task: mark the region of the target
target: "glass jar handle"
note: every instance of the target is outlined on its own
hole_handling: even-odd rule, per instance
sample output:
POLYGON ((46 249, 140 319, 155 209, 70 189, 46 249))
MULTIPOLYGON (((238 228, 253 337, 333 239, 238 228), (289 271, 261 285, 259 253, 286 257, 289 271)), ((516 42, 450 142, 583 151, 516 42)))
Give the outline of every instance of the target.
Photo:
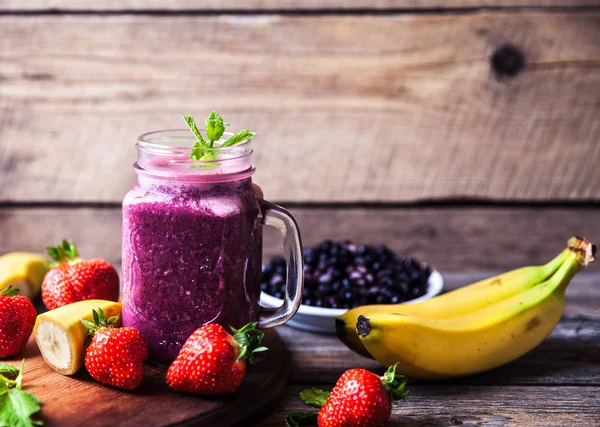
POLYGON ((281 307, 275 309, 271 308, 261 307, 261 312, 259 318, 259 328, 267 328, 280 325, 288 321, 297 311, 301 303, 304 283, 302 249, 302 245, 298 227, 294 218, 288 211, 281 207, 269 202, 263 201, 262 207, 263 219, 263 224, 274 227, 278 229, 283 239, 284 253, 284 257, 286 261, 286 278, 285 293, 283 299, 284 301, 281 307))

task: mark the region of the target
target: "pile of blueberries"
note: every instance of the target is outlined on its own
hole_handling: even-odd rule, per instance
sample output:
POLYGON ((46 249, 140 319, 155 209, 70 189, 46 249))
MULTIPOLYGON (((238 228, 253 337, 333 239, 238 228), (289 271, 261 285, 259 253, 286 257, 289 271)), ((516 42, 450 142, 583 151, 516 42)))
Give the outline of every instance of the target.
MULTIPOLYGON (((305 284, 302 303, 311 306, 329 308, 351 308, 368 304, 392 304, 407 301, 423 295, 427 292, 428 282, 431 271, 429 266, 410 257, 400 257, 384 246, 356 245, 349 241, 334 242, 326 240, 317 246, 304 249, 304 272, 305 284)), ((286 266, 283 257, 274 257, 268 262, 263 264, 261 290, 281 299, 284 293, 286 266)))

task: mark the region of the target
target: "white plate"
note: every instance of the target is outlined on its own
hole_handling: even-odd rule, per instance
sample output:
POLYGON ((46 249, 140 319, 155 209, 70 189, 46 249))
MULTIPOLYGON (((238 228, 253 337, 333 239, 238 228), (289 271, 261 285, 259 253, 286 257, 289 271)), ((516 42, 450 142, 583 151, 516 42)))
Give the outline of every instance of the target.
MULTIPOLYGON (((348 309, 340 309, 324 308, 305 305, 300 305, 299 310, 286 324, 293 327, 313 332, 335 334, 335 319, 346 312, 348 309)), ((428 288, 426 293, 420 297, 406 302, 406 304, 420 302, 431 298, 441 293, 443 286, 443 279, 440 273, 433 269, 428 281, 428 288)), ((261 292, 261 305, 268 307, 280 307, 284 301, 264 292, 261 292)))

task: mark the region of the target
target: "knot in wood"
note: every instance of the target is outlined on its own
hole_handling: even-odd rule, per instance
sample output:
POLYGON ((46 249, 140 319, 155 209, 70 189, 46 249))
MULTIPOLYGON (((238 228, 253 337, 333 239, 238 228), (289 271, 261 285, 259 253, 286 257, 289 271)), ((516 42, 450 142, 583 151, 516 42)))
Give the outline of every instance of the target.
POLYGON ((523 70, 525 66, 525 57, 522 51, 518 48, 509 44, 499 46, 492 55, 490 60, 492 69, 498 78, 513 78, 523 70))

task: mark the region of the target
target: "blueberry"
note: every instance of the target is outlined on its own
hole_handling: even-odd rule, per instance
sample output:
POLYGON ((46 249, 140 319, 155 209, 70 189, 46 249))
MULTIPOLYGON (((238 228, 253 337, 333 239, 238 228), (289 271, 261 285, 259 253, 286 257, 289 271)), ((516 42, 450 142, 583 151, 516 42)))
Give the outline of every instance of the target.
POLYGON ((277 275, 273 275, 269 283, 271 287, 278 287, 282 285, 283 285, 284 281, 283 276, 276 274, 277 275))
POLYGON ((341 282, 342 287, 346 289, 351 287, 351 284, 349 279, 347 278, 343 278, 341 282))
POLYGON ((261 285, 261 291, 267 291, 268 287, 268 284, 266 282, 262 282, 261 285))
POLYGON ((313 300, 310 298, 306 298, 305 300, 304 298, 303 304, 311 306, 313 305, 313 300))
POLYGON ((400 300, 399 296, 395 295, 394 295, 390 298, 390 302, 393 304, 399 303, 400 301, 400 300))
POLYGON ((273 270, 273 267, 271 263, 269 262, 262 264, 262 274, 271 274, 273 270))
POLYGON ((321 284, 328 284, 332 281, 332 277, 331 274, 327 273, 325 273, 318 278, 318 282, 321 284))
POLYGON ((361 245, 357 247, 357 253, 361 255, 364 255, 367 251, 367 247, 365 245, 361 245))
POLYGON ((276 292, 272 295, 275 297, 281 299, 283 295, 282 294, 282 293, 278 291, 279 292, 276 292))
POLYGON ((325 240, 320 244, 319 249, 323 252, 328 252, 330 249, 332 245, 332 242, 329 240, 325 240))
POLYGON ((371 295, 376 295, 380 293, 380 288, 377 286, 372 286, 368 289, 368 293, 371 295))
POLYGON ((281 256, 274 256, 271 260, 272 265, 276 267, 277 266, 281 265, 285 265, 285 259, 281 256))
POLYGON ((321 295, 326 295, 330 293, 331 291, 331 286, 323 283, 324 284, 320 284, 317 289, 317 293, 321 295))
POLYGON ((385 304, 389 302, 389 298, 383 295, 378 295, 375 300, 376 304, 385 304))
POLYGON ((317 299, 314 304, 317 307, 322 307, 324 303, 322 299, 317 299))

